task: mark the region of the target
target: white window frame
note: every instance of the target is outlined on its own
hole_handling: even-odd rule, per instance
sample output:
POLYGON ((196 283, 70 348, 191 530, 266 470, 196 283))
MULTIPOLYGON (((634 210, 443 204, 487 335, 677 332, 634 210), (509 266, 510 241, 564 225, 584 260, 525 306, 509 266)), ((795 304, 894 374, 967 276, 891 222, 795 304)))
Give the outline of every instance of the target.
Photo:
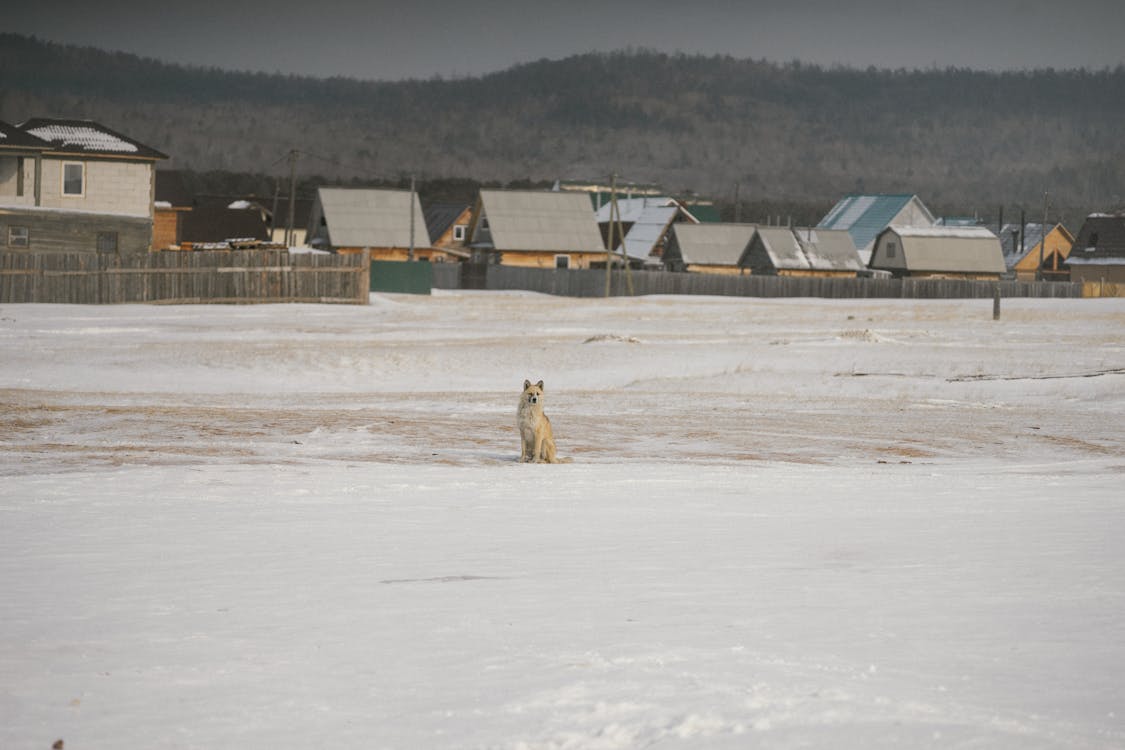
POLYGON ((467 228, 467 225, 462 224, 458 224, 453 226, 453 239, 456 241, 464 241, 467 228))
POLYGON ((60 189, 62 197, 72 197, 76 198, 85 197, 86 192, 85 188, 86 182, 86 166, 85 162, 67 161, 69 162, 62 162, 60 167, 61 171, 61 180, 60 189), (77 193, 67 192, 67 167, 78 166, 81 170, 80 191, 77 193))
POLYGON ((9 225, 7 233, 7 243, 8 247, 19 248, 30 248, 30 232, 29 227, 20 225, 9 225), (18 234, 22 234, 22 241, 13 239, 18 234))

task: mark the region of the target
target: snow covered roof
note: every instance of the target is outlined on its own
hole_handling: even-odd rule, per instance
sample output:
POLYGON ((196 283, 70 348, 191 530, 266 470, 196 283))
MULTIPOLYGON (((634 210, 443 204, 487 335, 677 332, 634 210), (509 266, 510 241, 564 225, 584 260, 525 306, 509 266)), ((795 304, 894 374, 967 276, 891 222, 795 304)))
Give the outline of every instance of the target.
MULTIPOLYGON (((818 270, 857 271, 863 270, 863 264, 848 232, 844 230, 810 229, 794 229, 786 227, 759 227, 751 249, 757 254, 759 245, 767 257, 769 270, 818 270)), ((748 256, 740 260, 740 265, 754 266, 758 261, 748 256)))
POLYGON ((66 119, 34 118, 18 125, 20 130, 50 144, 53 153, 106 157, 121 157, 150 160, 167 159, 167 155, 91 120, 74 120, 66 119))
MULTIPOLYGON (((327 244, 333 247, 408 248, 411 242, 411 192, 407 190, 327 188, 320 187, 312 214, 316 218, 323 216, 327 230, 327 244)), ((419 200, 414 193, 413 202, 414 247, 429 247, 431 242, 419 200)))
POLYGON ((0 120, 0 152, 29 151, 44 151, 51 149, 51 144, 21 130, 15 126, 0 120))
MULTIPOLYGON (((517 191, 482 189, 480 195, 482 216, 487 218, 492 247, 501 251, 606 252, 592 205, 587 194, 577 192, 517 191)), ((483 227, 476 227, 470 243, 479 243, 483 227)))
POLYGON ((999 239, 989 228, 977 226, 970 227, 964 226, 944 226, 924 227, 902 226, 895 225, 888 227, 901 237, 961 238, 966 239, 999 239))
POLYGON ((682 223, 674 226, 674 244, 683 263, 691 265, 707 265, 736 266, 750 242, 757 228, 755 224, 710 223, 692 224, 682 223))

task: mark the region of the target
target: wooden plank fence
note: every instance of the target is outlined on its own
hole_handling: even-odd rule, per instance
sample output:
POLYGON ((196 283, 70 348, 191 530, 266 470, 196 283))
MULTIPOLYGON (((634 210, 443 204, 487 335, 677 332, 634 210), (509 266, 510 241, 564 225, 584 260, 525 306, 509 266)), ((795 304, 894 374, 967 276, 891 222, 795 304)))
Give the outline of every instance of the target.
MULTIPOLYGON (((762 297, 808 297, 849 299, 872 298, 948 299, 955 298, 992 298, 998 284, 1002 297, 1082 297, 1081 283, 1059 282, 980 281, 948 279, 835 278, 719 275, 654 271, 635 271, 631 274, 634 295, 676 295, 681 294, 762 297)), ((606 294, 605 270, 538 269, 491 265, 486 268, 483 287, 490 290, 524 290, 573 297, 600 297, 606 294)), ((460 280, 449 274, 434 275, 435 285, 445 288, 469 288, 464 283, 469 266, 465 265, 460 280)), ((611 281, 611 295, 622 296, 628 293, 624 272, 614 271, 611 281)), ((473 276, 473 288, 479 288, 479 266, 473 276)))
POLYGON ((40 302, 45 303, 110 304, 141 302, 175 304, 206 303, 258 303, 299 302, 365 304, 369 301, 369 259, 367 253, 350 255, 292 254, 285 250, 165 252, 126 255, 83 253, 0 253, 0 303, 40 302))

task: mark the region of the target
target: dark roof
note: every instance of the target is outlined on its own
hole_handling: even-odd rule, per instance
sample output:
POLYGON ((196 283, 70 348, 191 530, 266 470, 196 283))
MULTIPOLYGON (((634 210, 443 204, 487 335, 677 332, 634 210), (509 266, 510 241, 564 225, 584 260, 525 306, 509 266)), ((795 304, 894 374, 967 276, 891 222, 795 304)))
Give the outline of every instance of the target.
POLYGON ((259 210, 228 209, 224 206, 205 205, 197 207, 183 214, 182 223, 181 242, 219 242, 231 239, 248 239, 270 240, 270 236, 267 225, 259 210))
POLYGON ((1125 211, 1114 214, 1092 214, 1087 217, 1075 240, 1067 262, 1075 264, 1085 264, 1111 261, 1125 262, 1125 211))
POLYGON ((149 160, 167 159, 166 155, 129 137, 91 120, 44 118, 33 118, 20 124, 19 129, 51 144, 53 153, 76 154, 98 157, 135 158, 149 160))
POLYGON ((155 201, 164 202, 176 207, 193 206, 193 196, 186 183, 183 172, 176 170, 155 170, 155 201))
POLYGON ((466 204, 454 203, 434 203, 423 208, 424 217, 429 236, 436 241, 451 227, 459 216, 470 206, 466 204))
POLYGON ((15 126, 0 120, 0 151, 42 151, 52 149, 51 144, 43 140, 21 130, 15 126))

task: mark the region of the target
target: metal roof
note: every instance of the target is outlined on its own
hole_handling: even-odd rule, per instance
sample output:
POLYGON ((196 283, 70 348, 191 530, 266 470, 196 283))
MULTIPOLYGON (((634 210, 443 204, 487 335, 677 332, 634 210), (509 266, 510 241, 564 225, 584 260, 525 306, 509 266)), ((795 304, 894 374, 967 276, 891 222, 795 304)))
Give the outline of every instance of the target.
POLYGON ((675 238, 683 263, 695 265, 719 265, 736 266, 758 227, 754 224, 714 223, 688 224, 682 223, 674 226, 675 238))
POLYGON ((19 129, 49 143, 53 152, 64 154, 80 154, 88 156, 114 157, 152 160, 167 159, 166 155, 129 137, 91 120, 34 118, 19 124, 19 129))
POLYGON ((843 230, 814 229, 810 228, 794 229, 786 227, 759 227, 757 235, 774 268, 780 270, 824 270, 859 271, 864 267, 848 232, 843 230))
POLYGON ((1073 265, 1094 264, 1118 264, 1125 263, 1125 213, 1116 215, 1106 214, 1092 214, 1086 217, 1066 262, 1073 265))
POLYGON ((900 240, 904 268, 913 272, 1003 274, 1006 270, 999 238, 985 227, 933 227, 925 228, 892 226, 883 231, 897 234, 900 240))
MULTIPOLYGON (((841 199, 818 224, 819 228, 847 230, 851 236, 855 247, 861 251, 868 249, 875 239, 916 196, 912 194, 850 194, 841 199)), ((929 223, 933 224, 933 218, 919 199, 918 204, 929 218, 929 223)))
POLYGON ((427 205, 424 210, 424 214, 429 234, 435 241, 439 240, 444 233, 450 229, 465 210, 472 207, 465 204, 444 202, 446 203, 435 203, 427 205))
MULTIPOLYGON (((407 190, 326 188, 318 188, 317 197, 327 226, 329 245, 333 247, 409 248, 411 238, 411 192, 407 190)), ((415 247, 429 247, 431 242, 419 200, 414 194, 413 226, 415 247)))
MULTIPOLYGON (((604 253, 605 248, 589 197, 581 192, 514 191, 482 189, 480 195, 483 216, 487 218, 493 248, 500 251, 595 252, 604 253)), ((474 237, 472 243, 479 241, 474 237)))

